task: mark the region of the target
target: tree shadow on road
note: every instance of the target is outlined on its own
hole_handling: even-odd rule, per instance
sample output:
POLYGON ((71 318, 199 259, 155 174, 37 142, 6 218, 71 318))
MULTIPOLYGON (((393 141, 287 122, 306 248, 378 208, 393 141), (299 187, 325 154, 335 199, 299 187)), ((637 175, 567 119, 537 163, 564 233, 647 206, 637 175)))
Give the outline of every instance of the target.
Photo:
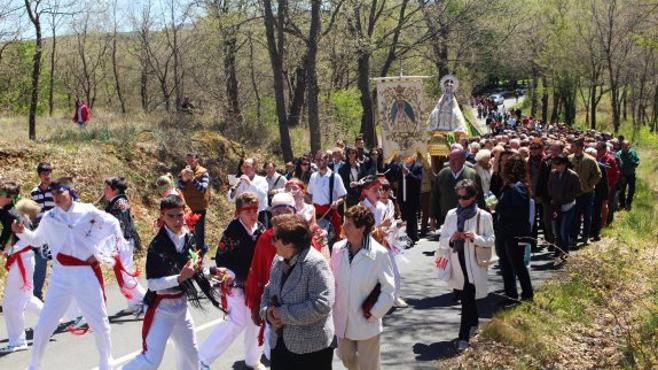
POLYGON ((407 303, 412 307, 417 310, 430 309, 444 307, 448 307, 456 305, 457 303, 452 292, 450 292, 438 296, 428 297, 420 299, 416 299, 408 298, 407 303))

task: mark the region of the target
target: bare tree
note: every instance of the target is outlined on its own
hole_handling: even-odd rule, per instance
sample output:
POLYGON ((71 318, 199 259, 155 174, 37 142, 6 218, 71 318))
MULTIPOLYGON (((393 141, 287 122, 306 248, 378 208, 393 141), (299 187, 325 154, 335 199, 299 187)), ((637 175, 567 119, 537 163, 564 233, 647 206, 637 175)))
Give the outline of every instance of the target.
POLYGON ((117 10, 117 0, 114 0, 112 10, 113 25, 112 34, 111 58, 112 60, 112 69, 114 78, 116 94, 120 104, 121 113, 124 114, 126 113, 126 106, 123 95, 120 82, 118 61, 117 60, 118 31, 117 10))

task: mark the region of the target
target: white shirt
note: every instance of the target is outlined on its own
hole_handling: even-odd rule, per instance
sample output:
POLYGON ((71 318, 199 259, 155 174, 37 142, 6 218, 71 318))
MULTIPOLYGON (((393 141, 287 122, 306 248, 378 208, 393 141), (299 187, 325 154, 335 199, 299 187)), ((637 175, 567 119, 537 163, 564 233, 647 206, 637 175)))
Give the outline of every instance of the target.
POLYGON ((278 189, 284 188, 285 184, 288 180, 282 175, 277 172, 276 171, 272 177, 268 177, 266 176, 265 178, 268 184, 268 191, 271 192, 278 189))
POLYGON ((384 219, 396 220, 395 219, 395 206, 393 201, 389 199, 387 203, 383 202, 384 201, 381 202, 384 206, 386 210, 384 214, 384 219))
POLYGON ((464 166, 457 172, 456 173, 451 171, 452 174, 454 179, 458 179, 461 175, 463 172, 465 167, 464 166))
POLYGON ((65 211, 58 207, 48 211, 44 215, 38 227, 32 231, 27 229, 18 236, 23 241, 32 245, 42 245, 47 244, 52 252, 54 265, 60 265, 56 260, 56 255, 62 253, 82 260, 86 260, 93 255, 101 261, 100 255, 109 256, 118 243, 123 241, 123 235, 118 220, 108 213, 97 209, 93 205, 74 201, 69 209, 65 211))
POLYGON ((301 215, 307 222, 311 221, 315 213, 315 209, 314 206, 304 202, 301 209, 296 208, 297 212, 297 214, 301 215))
MULTIPOLYGON (((311 194, 312 202, 319 205, 327 205, 330 203, 329 190, 329 183, 332 172, 328 167, 326 172, 323 176, 319 171, 313 173, 310 178, 308 186, 308 193, 311 194)), ((334 175, 333 198, 333 202, 345 196, 347 192, 340 176, 338 174, 334 175)))
POLYGON ((375 227, 379 226, 383 222, 385 218, 386 212, 387 210, 385 205, 381 201, 377 201, 374 205, 370 202, 368 198, 364 198, 362 204, 372 212, 374 216, 375 223, 375 227))
POLYGON ((253 179, 252 178, 248 185, 245 181, 241 181, 237 188, 229 191, 228 196, 228 200, 231 202, 235 202, 236 198, 241 194, 245 192, 251 192, 255 193, 258 198, 259 202, 258 210, 263 211, 267 210, 268 206, 268 188, 269 188, 267 180, 263 176, 255 175, 253 179))

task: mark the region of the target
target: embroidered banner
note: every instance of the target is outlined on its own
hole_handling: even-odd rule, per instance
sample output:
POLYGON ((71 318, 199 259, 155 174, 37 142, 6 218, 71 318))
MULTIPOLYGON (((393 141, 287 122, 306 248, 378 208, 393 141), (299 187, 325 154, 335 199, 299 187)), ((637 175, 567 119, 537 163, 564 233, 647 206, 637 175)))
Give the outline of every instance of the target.
POLYGON ((427 116, 424 106, 423 80, 427 77, 417 76, 396 77, 376 78, 378 109, 381 127, 381 142, 386 160, 395 153, 416 150, 422 153, 426 152, 426 145, 427 135, 425 131, 425 125, 427 121, 427 116))

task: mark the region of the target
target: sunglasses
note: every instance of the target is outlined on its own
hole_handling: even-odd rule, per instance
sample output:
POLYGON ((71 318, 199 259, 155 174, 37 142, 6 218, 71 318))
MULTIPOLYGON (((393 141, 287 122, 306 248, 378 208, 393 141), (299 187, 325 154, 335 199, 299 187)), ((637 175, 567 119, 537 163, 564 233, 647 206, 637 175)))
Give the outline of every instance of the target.
POLYGON ((464 195, 466 196, 464 196, 458 195, 458 199, 461 200, 469 200, 473 198, 473 196, 464 195))

